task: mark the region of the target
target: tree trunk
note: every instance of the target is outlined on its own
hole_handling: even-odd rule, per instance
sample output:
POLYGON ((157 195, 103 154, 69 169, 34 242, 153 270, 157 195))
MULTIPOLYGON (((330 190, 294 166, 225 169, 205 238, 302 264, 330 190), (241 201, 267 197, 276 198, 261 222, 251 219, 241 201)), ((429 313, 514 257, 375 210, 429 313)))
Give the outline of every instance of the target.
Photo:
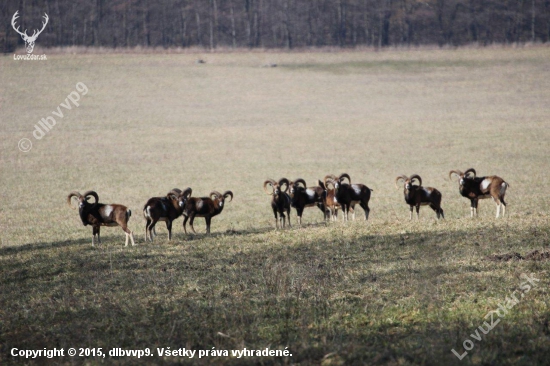
POLYGON ((386 4, 387 4, 387 8, 384 13, 383 20, 382 46, 389 46, 390 42, 390 22, 392 14, 392 0, 388 0, 386 4))
POLYGON ((76 17, 75 8, 76 4, 74 1, 72 4, 72 38, 71 43, 73 47, 76 45, 76 23, 75 21, 76 17))
POLYGON ((93 45, 96 47, 100 46, 99 37, 99 26, 101 14, 101 0, 96 0, 96 4, 94 17, 93 24, 93 45))
POLYGON ((252 23, 251 14, 251 1, 253 0, 245 0, 244 9, 246 16, 246 38, 247 36, 246 42, 248 47, 251 47, 251 36, 252 32, 251 27, 252 29, 251 21, 252 23))
POLYGON ((186 40, 187 20, 186 22, 185 6, 183 2, 180 9, 180 11, 181 29, 182 39, 181 43, 182 47, 186 47, 187 43, 186 40))
POLYGON ((195 10, 197 29, 197 44, 202 47, 201 26, 200 21, 200 15, 197 8, 196 3, 195 4, 195 10))
POLYGON ((531 28, 531 42, 535 43, 535 27, 536 13, 535 0, 532 0, 532 6, 531 28))
POLYGON ((235 20, 234 9, 233 0, 230 0, 230 10, 231 26, 232 46, 234 50, 237 47, 236 36, 235 20))
POLYGON ((264 19, 263 18, 264 0, 259 0, 259 8, 256 12, 257 17, 256 32, 256 46, 259 47, 263 47, 263 42, 262 31, 264 19))
POLYGON ((368 0, 364 0, 363 7, 363 24, 364 30, 365 44, 368 45, 369 43, 369 28, 370 26, 369 21, 368 4, 368 0))
POLYGON ((286 47, 287 49, 291 49, 293 45, 292 44, 292 36, 290 28, 290 19, 289 0, 284 0, 284 19, 283 24, 285 33, 286 43, 286 47))
POLYGON ((214 45, 214 29, 213 10, 213 0, 211 0, 209 1, 210 5, 210 9, 209 24, 209 36, 210 50, 213 50, 215 46, 214 45))

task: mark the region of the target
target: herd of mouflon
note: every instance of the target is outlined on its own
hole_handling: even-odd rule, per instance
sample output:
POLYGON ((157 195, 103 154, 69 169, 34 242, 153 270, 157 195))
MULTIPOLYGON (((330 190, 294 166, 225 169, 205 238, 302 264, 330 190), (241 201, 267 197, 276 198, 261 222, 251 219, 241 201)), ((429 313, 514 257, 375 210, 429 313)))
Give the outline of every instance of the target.
MULTIPOLYGON (((370 214, 369 202, 372 190, 363 184, 358 183, 352 184, 350 177, 346 172, 338 176, 330 174, 318 182, 318 186, 307 187, 305 180, 301 178, 291 181, 284 177, 278 180, 268 179, 263 184, 264 191, 272 197, 270 202, 275 220, 276 228, 284 228, 288 217, 288 225, 291 226, 290 219, 291 208, 296 209, 299 226, 305 207, 317 207, 323 212, 325 221, 337 221, 338 209, 343 211, 343 220, 348 220, 350 210, 355 221, 355 205, 359 204, 364 211, 366 221, 370 214)), ((227 198, 233 199, 233 193, 228 190, 223 193, 212 191, 208 197, 192 197, 192 188, 182 190, 175 188, 168 192, 166 196, 150 198, 143 208, 143 215, 146 220, 145 239, 152 241, 156 235, 155 226, 158 221, 164 221, 167 227, 169 241, 172 237, 172 222, 180 216, 184 216, 183 226, 185 234, 188 219, 192 232, 196 233, 193 226, 195 217, 204 217, 206 222, 206 232, 210 233, 211 218, 222 212, 227 198)), ((124 205, 99 203, 98 194, 94 191, 87 191, 83 194, 73 190, 67 197, 67 203, 73 209, 72 198, 78 203, 79 215, 83 225, 91 225, 93 230, 92 246, 97 236, 97 243, 100 244, 100 226, 120 226, 126 234, 126 247, 129 240, 135 245, 133 234, 127 226, 132 212, 124 205), (89 202, 90 198, 94 199, 93 203, 89 202)), ((504 197, 509 184, 497 176, 489 176, 477 177, 475 169, 471 168, 463 172, 454 169, 449 172, 449 178, 458 177, 460 195, 471 200, 471 217, 477 216, 478 199, 492 198, 497 206, 496 216, 498 219, 502 205, 502 217, 507 209, 504 197)), ((423 186, 421 177, 416 173, 410 176, 401 175, 396 178, 395 185, 402 181, 405 201, 409 206, 412 220, 414 207, 418 218, 420 206, 427 205, 435 211, 437 218, 444 218, 444 212, 441 206, 442 194, 436 188, 423 186)))

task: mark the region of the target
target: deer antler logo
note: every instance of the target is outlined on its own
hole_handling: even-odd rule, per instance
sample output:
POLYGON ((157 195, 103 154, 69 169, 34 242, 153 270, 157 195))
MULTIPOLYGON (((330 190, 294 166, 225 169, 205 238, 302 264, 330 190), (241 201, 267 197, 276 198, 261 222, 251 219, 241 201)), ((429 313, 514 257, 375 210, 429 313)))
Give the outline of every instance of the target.
POLYGON ((18 10, 13 16, 11 23, 14 30, 19 34, 20 34, 25 43, 27 53, 29 54, 33 52, 34 45, 37 38, 42 32, 47 24, 49 19, 48 15, 45 13, 43 25, 41 31, 35 30, 34 31, 31 37, 26 34, 27 29, 23 32, 19 31, 19 25, 16 29, 16 23, 15 25, 16 20, 19 16, 18 15, 18 10))

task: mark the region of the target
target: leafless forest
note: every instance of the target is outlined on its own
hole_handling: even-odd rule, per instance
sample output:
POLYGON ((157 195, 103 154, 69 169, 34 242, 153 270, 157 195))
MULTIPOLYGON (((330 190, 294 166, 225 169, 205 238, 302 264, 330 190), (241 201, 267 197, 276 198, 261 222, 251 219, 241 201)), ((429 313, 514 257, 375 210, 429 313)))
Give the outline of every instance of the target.
POLYGON ((71 0, 8 0, 0 5, 0 25, 0 50, 10 52, 24 43, 11 26, 11 18, 17 9, 22 16, 19 21, 23 29, 32 30, 41 26, 41 16, 47 13, 51 19, 47 29, 40 37, 40 44, 47 47, 64 46, 109 47, 202 47, 210 50, 218 47, 231 48, 353 47, 363 45, 378 47, 434 44, 454 46, 471 43, 486 44, 499 43, 548 42, 550 38, 550 0, 273 0, 71 0))

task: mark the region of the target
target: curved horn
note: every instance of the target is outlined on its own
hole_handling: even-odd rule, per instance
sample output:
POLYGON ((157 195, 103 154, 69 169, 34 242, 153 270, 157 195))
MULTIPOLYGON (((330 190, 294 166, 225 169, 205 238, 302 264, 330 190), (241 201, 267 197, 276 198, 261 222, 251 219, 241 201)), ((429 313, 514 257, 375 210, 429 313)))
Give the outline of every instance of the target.
POLYGON ((334 179, 329 178, 325 177, 325 179, 326 179, 324 184, 325 184, 327 190, 331 189, 335 189, 335 184, 336 180, 334 179), (332 186, 332 188, 329 188, 329 184, 333 185, 332 186))
POLYGON ((190 197, 192 193, 192 188, 188 187, 180 194, 185 197, 190 197))
POLYGON ((474 168, 469 168, 471 169, 467 169, 464 173, 465 178, 468 174, 469 173, 473 173, 473 178, 477 177, 476 176, 476 172, 474 168))
POLYGON ((263 185, 264 191, 265 191, 267 195, 273 195, 274 193, 274 187, 277 183, 272 179, 269 179, 265 181, 263 185), (272 186, 272 192, 268 192, 267 187, 268 184, 272 186))
POLYGON ((452 181, 453 178, 452 175, 455 174, 459 177, 463 175, 463 173, 459 170, 451 170, 449 173, 449 179, 452 181))
POLYGON ((286 187, 283 191, 283 192, 287 192, 290 184, 288 179, 286 178, 281 178, 278 183, 282 190, 282 186, 285 185, 286 185, 286 187))
POLYGON ((99 202, 98 195, 95 191, 88 191, 83 194, 83 197, 87 198, 88 196, 92 196, 96 199, 95 200, 94 206, 95 205, 99 202))
POLYGON ((183 192, 180 190, 181 189, 175 188, 169 192, 165 195, 170 199, 172 198, 171 196, 179 197, 178 196, 183 192))
POLYGON ((412 184, 412 182, 415 178, 416 179, 419 181, 419 186, 422 186, 422 180, 421 178, 418 174, 414 174, 409 177, 409 178, 412 184))
POLYGON ((330 183, 334 185, 334 181, 339 179, 339 178, 332 174, 330 174, 325 176, 323 181, 326 187, 328 183, 330 183), (331 181, 333 182, 330 182, 331 181))
POLYGON ((72 197, 74 197, 81 198, 82 196, 79 192, 75 191, 72 191, 67 197, 67 202, 70 208, 71 207, 72 209, 76 209, 76 208, 72 206, 71 201, 72 197))
POLYGON ((212 191, 209 195, 209 197, 215 196, 217 198, 222 197, 221 193, 220 193, 217 191, 212 191))
POLYGON ((401 175, 397 177, 396 177, 395 181, 395 185, 396 189, 400 189, 399 188, 397 184, 399 180, 407 181, 406 180, 408 179, 406 175, 403 174, 401 175))
POLYGON ((346 173, 342 173, 338 178, 339 181, 342 182, 344 178, 347 178, 349 182, 350 186, 351 184, 351 180, 350 176, 346 173))
POLYGON ((302 183, 304 187, 304 188, 308 188, 307 187, 305 180, 301 178, 299 178, 295 180, 294 183, 296 186, 298 183, 302 183))
POLYGON ((231 196, 231 200, 228 202, 231 202, 233 198, 233 194, 232 191, 228 190, 224 192, 223 197, 226 198, 226 196, 231 196))

